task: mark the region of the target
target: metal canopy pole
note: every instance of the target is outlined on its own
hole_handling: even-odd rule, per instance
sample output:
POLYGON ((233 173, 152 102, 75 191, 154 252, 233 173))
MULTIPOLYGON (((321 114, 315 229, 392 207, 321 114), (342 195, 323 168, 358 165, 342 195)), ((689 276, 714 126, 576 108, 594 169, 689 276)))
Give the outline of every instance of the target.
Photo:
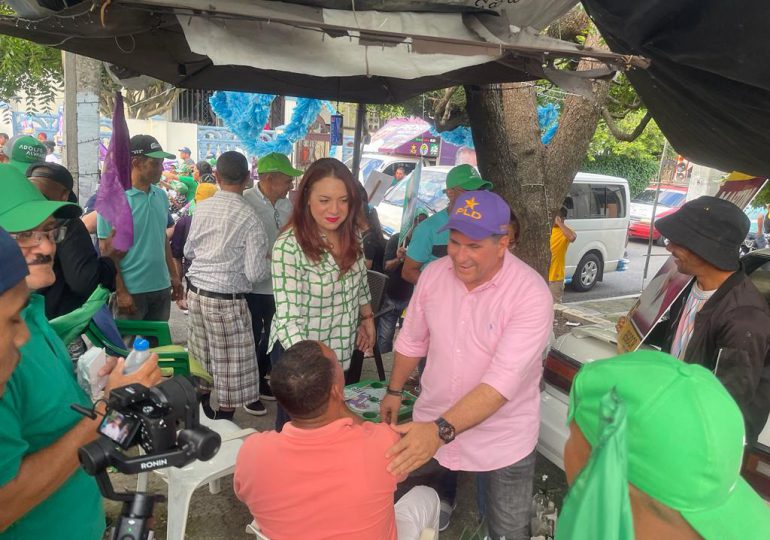
POLYGON ((354 150, 352 165, 352 174, 353 178, 358 178, 360 167, 362 151, 362 145, 363 129, 366 116, 366 104, 359 103, 357 108, 354 141, 354 150))
POLYGON ((649 234, 646 259, 643 274, 641 291, 645 288, 647 279, 654 233, 654 225, 661 185, 663 164, 668 150, 668 141, 664 137, 664 147, 659 166, 656 189, 649 229, 649 234))

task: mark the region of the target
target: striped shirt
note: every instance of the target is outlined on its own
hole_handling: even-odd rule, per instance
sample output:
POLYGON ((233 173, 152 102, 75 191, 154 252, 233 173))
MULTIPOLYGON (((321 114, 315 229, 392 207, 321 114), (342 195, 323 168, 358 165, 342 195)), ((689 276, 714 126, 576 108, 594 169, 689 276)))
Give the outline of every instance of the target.
POLYGON ((695 317, 707 301, 712 297, 716 290, 708 291, 702 291, 696 281, 693 285, 680 317, 676 332, 672 344, 671 350, 670 354, 682 360, 684 359, 686 350, 694 330, 695 317))
POLYGON ((240 194, 219 191, 211 197, 197 204, 184 250, 185 258, 192 261, 187 277, 195 287, 211 292, 226 293, 249 293, 255 284, 269 275, 267 236, 261 221, 240 194))
POLYGON ((370 295, 363 255, 359 258, 350 270, 340 277, 340 269, 331 254, 324 252, 321 262, 315 263, 308 259, 297 242, 291 228, 279 236, 273 248, 272 257, 273 290, 275 298, 276 310, 272 323, 270 343, 280 342, 285 349, 303 340, 316 340, 324 343, 335 352, 344 369, 348 369, 353 351, 358 324, 360 306, 370 303, 370 295))

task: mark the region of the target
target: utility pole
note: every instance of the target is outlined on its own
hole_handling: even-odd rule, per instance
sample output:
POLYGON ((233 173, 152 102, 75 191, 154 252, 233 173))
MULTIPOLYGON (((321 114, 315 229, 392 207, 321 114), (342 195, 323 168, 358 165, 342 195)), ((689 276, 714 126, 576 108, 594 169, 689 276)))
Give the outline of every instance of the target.
POLYGON ((69 52, 63 52, 64 81, 65 85, 64 125, 64 160, 75 181, 74 190, 82 205, 96 190, 99 177, 99 98, 101 82, 101 62, 69 52))

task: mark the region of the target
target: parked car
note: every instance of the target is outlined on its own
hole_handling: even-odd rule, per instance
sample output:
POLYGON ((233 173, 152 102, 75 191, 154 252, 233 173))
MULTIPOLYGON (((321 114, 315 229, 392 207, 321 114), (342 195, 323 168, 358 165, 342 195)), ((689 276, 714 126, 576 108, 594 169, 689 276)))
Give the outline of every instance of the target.
MULTIPOLYGON (((434 166, 432 167, 423 167, 418 192, 418 206, 423 208, 431 214, 445 209, 449 202, 444 192, 447 173, 454 167, 448 166, 434 166)), ((400 230, 403 206, 408 181, 411 175, 408 175, 398 184, 390 189, 383 200, 376 208, 384 234, 387 238, 400 230)))
MULTIPOLYGON (((651 187, 646 189, 631 201, 629 237, 645 240, 649 239, 652 214, 657 189, 651 187)), ((656 210, 655 219, 674 213, 686 202, 688 188, 684 186, 661 186, 656 210)), ((653 227, 653 239, 657 245, 663 246, 665 240, 659 232, 653 227)))
POLYGON ((571 285, 573 290, 583 292, 592 289, 598 281, 602 281, 605 272, 622 271, 626 269, 628 264, 626 257, 627 234, 629 223, 629 192, 627 180, 617 177, 586 173, 577 173, 565 202, 567 213, 566 224, 576 232, 577 238, 569 247, 566 254, 565 282, 571 285))
MULTIPOLYGON (((423 166, 428 164, 426 159, 419 156, 410 156, 387 154, 376 154, 366 153, 362 155, 359 172, 359 181, 364 182, 372 171, 377 171, 390 176, 394 176, 397 169, 403 167, 407 175, 413 171, 419 161, 423 159, 423 166)), ((352 169, 352 158, 349 158, 345 163, 348 167, 352 169)))
MULTIPOLYGON (((566 423, 570 389, 574 376, 583 364, 599 359, 616 356, 616 333, 613 325, 602 326, 589 326, 578 328, 556 339, 548 354, 544 364, 543 387, 541 394, 541 420, 538 450, 553 463, 563 469, 563 448, 570 434, 566 423)), ((765 498, 770 499, 770 421, 759 436, 758 442, 748 448, 743 471, 744 476, 765 498)), ((744 269, 762 295, 770 302, 770 249, 763 249, 749 253, 743 259, 744 269)), ((644 344, 642 348, 652 348, 644 344)))

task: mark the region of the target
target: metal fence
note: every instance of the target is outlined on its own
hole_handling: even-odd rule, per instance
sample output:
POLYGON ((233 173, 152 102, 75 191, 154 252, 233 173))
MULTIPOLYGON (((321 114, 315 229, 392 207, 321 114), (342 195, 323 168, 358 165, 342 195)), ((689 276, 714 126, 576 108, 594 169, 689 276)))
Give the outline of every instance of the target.
POLYGON ((177 98, 172 108, 172 121, 176 122, 193 123, 202 126, 216 126, 221 125, 212 110, 209 103, 209 99, 214 92, 209 90, 185 89, 177 98))

